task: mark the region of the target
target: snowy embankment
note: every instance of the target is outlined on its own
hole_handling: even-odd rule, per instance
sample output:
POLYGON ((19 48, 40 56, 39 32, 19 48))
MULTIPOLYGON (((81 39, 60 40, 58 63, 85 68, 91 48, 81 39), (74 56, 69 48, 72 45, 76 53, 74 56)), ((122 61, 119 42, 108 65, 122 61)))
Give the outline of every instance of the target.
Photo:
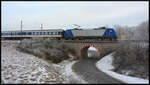
POLYGON ((20 52, 15 49, 16 44, 11 42, 6 42, 1 44, 2 47, 1 48, 2 53, 1 58, 2 58, 1 69, 1 76, 3 83, 7 84, 10 83, 12 84, 23 83, 21 84, 26 83, 61 83, 65 82, 65 81, 62 75, 59 74, 56 69, 55 70, 53 64, 50 64, 43 60, 36 57, 35 56, 20 52))
MULTIPOLYGON (((111 70, 115 67, 112 65, 113 57, 111 53, 110 55, 108 55, 104 57, 96 63, 96 67, 100 70, 113 77, 126 83, 131 84, 136 84, 134 83, 139 84, 144 84, 142 83, 146 84, 149 84, 149 80, 140 78, 134 77, 129 76, 120 74, 113 71, 111 70)), ((128 74, 127 70, 126 73, 127 74, 128 74)))
MULTIPOLYGON (((63 62, 57 65, 50 62, 45 61, 42 59, 37 58, 39 57, 35 57, 35 56, 20 52, 15 49, 16 43, 6 42, 4 44, 4 41, 1 45, 1 53, 2 51, 1 57, 2 61, 1 66, 1 76, 3 83, 8 84, 8 83, 15 84, 22 83, 20 84, 27 83, 39 83, 37 84, 46 83, 50 84, 63 83, 70 83, 70 78, 74 78, 80 80, 80 78, 79 78, 75 75, 71 69, 72 65, 76 62, 68 61, 63 61, 67 63, 63 63, 63 62), (70 76, 72 77, 69 77, 70 76)), ((77 81, 80 83, 82 83, 82 81, 77 81)))

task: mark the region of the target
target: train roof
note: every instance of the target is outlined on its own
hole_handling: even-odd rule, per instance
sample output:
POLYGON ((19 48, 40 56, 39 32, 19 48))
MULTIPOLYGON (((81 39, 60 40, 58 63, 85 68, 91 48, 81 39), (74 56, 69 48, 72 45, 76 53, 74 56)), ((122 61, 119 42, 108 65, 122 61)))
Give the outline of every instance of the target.
MULTIPOLYGON (((28 32, 37 31, 41 31, 39 32, 44 31, 63 31, 63 29, 44 29, 42 30, 22 30, 23 33, 24 32, 28 32)), ((11 31, 1 31, 4 32, 20 32, 21 30, 11 30, 13 31, 9 30, 11 31)))

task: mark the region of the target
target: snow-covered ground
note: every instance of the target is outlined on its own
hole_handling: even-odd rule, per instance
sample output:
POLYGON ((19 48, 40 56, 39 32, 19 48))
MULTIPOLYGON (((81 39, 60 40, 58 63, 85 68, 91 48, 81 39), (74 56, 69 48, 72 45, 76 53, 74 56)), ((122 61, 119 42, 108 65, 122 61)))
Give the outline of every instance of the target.
POLYGON ((93 48, 92 46, 88 48, 88 57, 97 57, 98 55, 98 51, 94 46, 93 48))
MULTIPOLYGON (((2 42, 1 45, 1 53, 2 51, 1 58, 1 62, 2 60, 1 67, 1 78, 3 82, 4 83, 8 84, 9 83, 13 84, 24 83, 40 83, 38 84, 45 83, 53 84, 60 83, 70 83, 70 76, 73 78, 80 80, 80 78, 75 75, 71 69, 72 64, 76 62, 69 61, 65 61, 66 63, 55 64, 42 60, 44 59, 39 59, 39 58, 32 55, 31 55, 17 51, 15 48, 16 44, 15 43, 7 42, 2 42)), ((79 83, 83 81, 78 81, 79 83)))
POLYGON ((96 48, 91 46, 91 47, 88 48, 88 50, 92 50, 97 51, 97 49, 96 48))
MULTIPOLYGON (((120 74, 110 70, 114 68, 113 64, 112 66, 113 57, 111 53, 110 55, 108 55, 104 57, 96 63, 96 67, 100 70, 113 77, 126 83, 133 84, 149 84, 149 80, 140 78, 134 77, 129 76, 120 74)), ((126 71, 127 75, 129 71, 126 71)))

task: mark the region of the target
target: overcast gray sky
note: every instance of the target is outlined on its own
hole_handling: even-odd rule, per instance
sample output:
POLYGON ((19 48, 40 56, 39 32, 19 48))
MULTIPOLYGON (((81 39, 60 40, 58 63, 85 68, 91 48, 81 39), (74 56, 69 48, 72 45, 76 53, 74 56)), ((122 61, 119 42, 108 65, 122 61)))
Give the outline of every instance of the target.
POLYGON ((133 26, 137 25, 142 22, 148 20, 149 10, 148 1, 121 1, 106 1, 108 2, 100 1, 83 1, 85 2, 79 1, 69 1, 71 2, 63 1, 48 1, 50 2, 42 1, 20 1, 22 2, 16 1, 2 1, 2 26, 2 30, 20 30, 20 22, 22 19, 23 23, 23 29, 27 29, 26 30, 30 29, 34 30, 35 29, 40 29, 40 24, 43 24, 44 29, 65 29, 75 27, 73 24, 77 24, 82 26, 82 28, 87 28, 104 26, 108 25, 109 27, 113 27, 113 25, 119 25, 123 26, 127 25, 129 26, 133 26))

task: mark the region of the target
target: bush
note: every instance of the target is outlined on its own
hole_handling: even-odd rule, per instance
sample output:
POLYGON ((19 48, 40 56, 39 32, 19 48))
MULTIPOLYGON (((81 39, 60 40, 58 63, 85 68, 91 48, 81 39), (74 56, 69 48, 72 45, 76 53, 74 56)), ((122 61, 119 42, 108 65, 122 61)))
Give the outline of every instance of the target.
POLYGON ((149 32, 148 21, 142 23, 137 26, 131 27, 126 26, 124 27, 118 26, 114 26, 116 27, 116 31, 119 38, 120 39, 121 39, 121 35, 125 35, 127 40, 139 40, 144 42, 136 42, 124 41, 120 42, 120 43, 116 52, 114 55, 113 64, 115 67, 114 71, 121 73, 125 73, 123 72, 124 70, 128 71, 132 71, 129 74, 129 75, 134 76, 145 78, 149 78, 149 47, 149 42, 146 41, 149 41, 149 32))
POLYGON ((148 46, 144 47, 141 46, 141 44, 132 42, 120 42, 120 43, 117 50, 116 49, 116 53, 114 55, 113 65, 114 65, 116 69, 113 70, 119 73, 124 73, 121 71, 126 70, 132 70, 132 73, 129 73, 129 75, 134 76, 145 78, 147 78, 147 77, 149 73, 149 62, 148 57, 149 59, 148 51, 149 53, 148 48, 149 50, 148 46))
POLYGON ((17 50, 18 49, 21 51, 32 54, 41 58, 43 58, 49 60, 50 60, 55 63, 58 63, 65 59, 69 58, 68 53, 71 52, 71 53, 75 52, 73 48, 69 47, 67 44, 62 41, 53 40, 49 38, 33 38, 31 39, 26 39, 22 40, 20 44, 17 46, 17 50))

